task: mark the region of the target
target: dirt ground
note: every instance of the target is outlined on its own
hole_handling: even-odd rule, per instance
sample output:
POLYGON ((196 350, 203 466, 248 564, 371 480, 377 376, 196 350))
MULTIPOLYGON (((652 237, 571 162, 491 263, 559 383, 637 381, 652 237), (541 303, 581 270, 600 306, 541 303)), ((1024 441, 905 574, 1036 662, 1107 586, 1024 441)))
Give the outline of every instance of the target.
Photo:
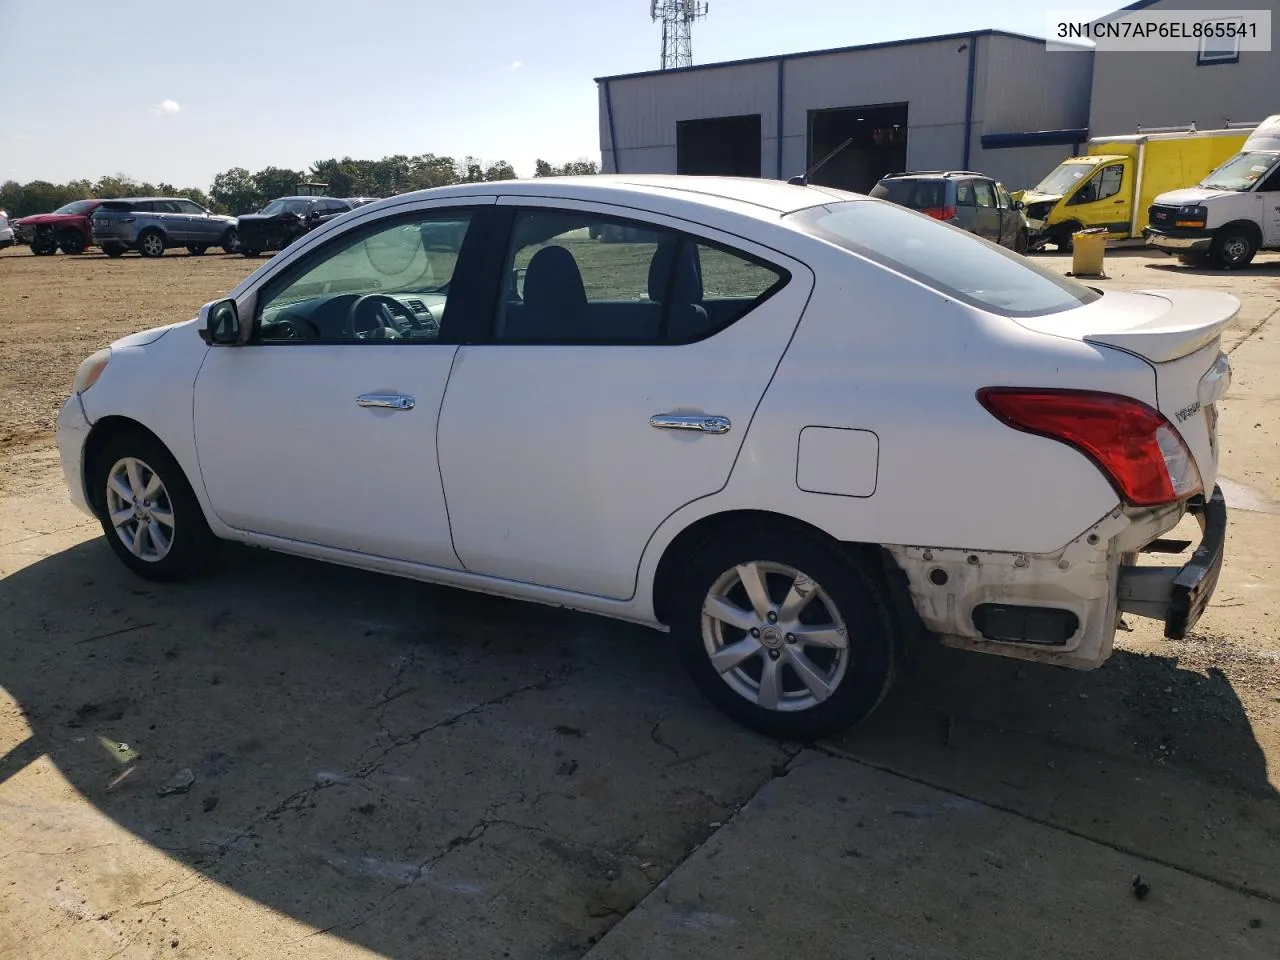
MULTIPOLYGON (((928 651, 868 724, 833 741, 804 749, 747 734, 700 701, 660 634, 610 622, 246 550, 232 550, 215 576, 163 589, 132 578, 108 552, 97 527, 68 505, 50 430, 79 360, 121 334, 187 317, 262 263, 237 257, 33 257, 24 250, 0 252, 0 958, 522 958, 773 957, 1280 957, 1280 579, 1280 456, 1275 423, 1280 394, 1280 256, 1233 275, 1196 271, 1141 252, 1108 254, 1106 289, 1201 286, 1232 291, 1244 306, 1228 338, 1235 383, 1221 410, 1224 486, 1231 511, 1227 560, 1213 605, 1189 640, 1169 644, 1153 623, 1133 619, 1104 668, 1084 674, 939 649, 928 651)), ((1070 258, 1037 258, 1065 273, 1070 258)))

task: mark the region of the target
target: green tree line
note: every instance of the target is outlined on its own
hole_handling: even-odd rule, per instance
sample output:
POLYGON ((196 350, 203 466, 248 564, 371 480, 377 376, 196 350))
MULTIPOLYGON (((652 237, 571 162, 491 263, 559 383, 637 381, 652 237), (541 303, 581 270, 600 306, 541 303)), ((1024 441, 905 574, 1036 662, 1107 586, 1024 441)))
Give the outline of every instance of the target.
MULTIPOLYGON (((517 178, 514 168, 504 160, 486 164, 469 155, 461 160, 427 153, 418 156, 396 155, 377 160, 331 159, 317 161, 304 171, 270 166, 253 173, 240 166, 217 174, 207 192, 195 187, 178 188, 170 184, 142 182, 123 174, 92 180, 75 180, 61 185, 37 179, 23 185, 11 180, 0 185, 0 207, 13 217, 49 212, 75 200, 93 198, 108 199, 131 196, 185 196, 220 213, 235 215, 254 212, 276 197, 294 194, 300 182, 327 182, 327 194, 336 197, 384 197, 417 190, 459 183, 496 181, 517 178)), ((584 159, 557 165, 537 159, 534 177, 598 174, 597 163, 584 159)))

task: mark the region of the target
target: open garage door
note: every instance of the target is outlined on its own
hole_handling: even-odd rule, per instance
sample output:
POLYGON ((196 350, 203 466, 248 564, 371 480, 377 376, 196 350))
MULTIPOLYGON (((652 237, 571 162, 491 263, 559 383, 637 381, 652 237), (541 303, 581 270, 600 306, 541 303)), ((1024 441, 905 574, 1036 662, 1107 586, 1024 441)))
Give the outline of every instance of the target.
POLYGON ((761 135, 761 115, 751 115, 681 121, 677 125, 677 173, 687 175, 760 177, 762 144, 761 135))
POLYGON ((884 174, 906 171, 908 104, 893 104, 816 110, 809 113, 808 165, 812 166, 850 137, 853 142, 814 173, 810 182, 866 194, 884 174))

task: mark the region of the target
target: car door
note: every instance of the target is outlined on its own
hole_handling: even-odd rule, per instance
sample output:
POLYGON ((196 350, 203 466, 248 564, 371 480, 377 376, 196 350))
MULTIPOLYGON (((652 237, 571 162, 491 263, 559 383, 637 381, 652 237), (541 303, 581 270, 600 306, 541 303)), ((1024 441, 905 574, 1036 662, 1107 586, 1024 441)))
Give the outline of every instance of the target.
POLYGON ((158 226, 163 230, 171 245, 185 245, 192 242, 191 229, 188 219, 174 199, 157 199, 152 201, 153 215, 158 226))
POLYGON ((990 180, 974 179, 973 185, 976 209, 977 234, 995 243, 1000 243, 1001 217, 993 184, 990 180))
POLYGON ((615 600, 633 596, 639 561, 648 538, 674 510, 724 487, 758 403, 804 308, 813 280, 806 266, 743 239, 700 230, 696 237, 682 232, 689 224, 653 215, 637 219, 618 207, 553 199, 503 198, 497 208, 511 215, 511 241, 503 247, 501 292, 488 324, 459 350, 442 411, 437 444, 455 548, 466 570, 615 600))
POLYGON ((1111 163, 1101 168, 1071 197, 1066 206, 1069 218, 1087 227, 1103 227, 1111 234, 1128 236, 1130 227, 1131 204, 1128 190, 1124 190, 1125 166, 1121 163, 1111 163))
POLYGON ((1264 245, 1273 248, 1280 247, 1280 164, 1278 164, 1258 189, 1262 213, 1260 221, 1264 236, 1264 245))
POLYGON ((271 274, 238 301, 242 316, 252 316, 255 333, 245 346, 212 346, 196 380, 194 416, 201 476, 214 514, 234 529, 274 538, 439 567, 456 568, 435 447, 437 418, 459 339, 454 333, 477 308, 472 249, 485 234, 481 221, 494 198, 441 199, 393 209, 372 222, 341 231, 271 274), (425 247, 422 234, 441 224, 453 225, 457 243, 449 249, 425 247))
POLYGON ((184 199, 174 201, 180 210, 185 220, 187 232, 193 245, 213 245, 221 239, 222 225, 210 217, 205 209, 193 201, 184 199))

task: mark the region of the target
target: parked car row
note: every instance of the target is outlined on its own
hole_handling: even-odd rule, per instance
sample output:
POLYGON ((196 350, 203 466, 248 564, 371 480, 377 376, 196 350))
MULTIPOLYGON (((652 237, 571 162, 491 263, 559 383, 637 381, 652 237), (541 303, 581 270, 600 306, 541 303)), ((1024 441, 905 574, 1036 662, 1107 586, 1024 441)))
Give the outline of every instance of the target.
POLYGON ((161 257, 167 250, 184 247, 196 257, 217 246, 230 255, 239 252, 252 257, 267 251, 281 250, 321 224, 377 199, 364 197, 291 196, 274 199, 257 213, 237 217, 218 214, 185 197, 143 197, 77 200, 50 213, 33 215, 10 221, 0 210, 0 248, 19 243, 28 245, 34 255, 79 254, 96 245, 108 256, 119 257, 131 251, 148 258, 161 257))

